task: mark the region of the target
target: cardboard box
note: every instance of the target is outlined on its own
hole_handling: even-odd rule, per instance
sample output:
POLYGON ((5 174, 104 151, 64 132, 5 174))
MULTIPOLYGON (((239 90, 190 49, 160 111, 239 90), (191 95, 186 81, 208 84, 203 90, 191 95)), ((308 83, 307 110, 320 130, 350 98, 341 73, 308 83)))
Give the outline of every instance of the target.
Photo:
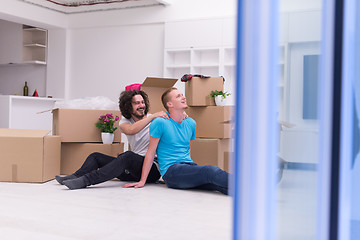
POLYGON ((44 182, 52 179, 60 173, 60 153, 61 141, 59 136, 48 136, 49 130, 31 130, 9 129, 0 129, 0 162, 1 166, 0 171, 0 181, 15 182, 44 182))
POLYGON ((223 84, 224 86, 223 80, 224 82, 223 77, 213 77, 207 78, 193 77, 193 78, 185 83, 185 94, 187 101, 188 106, 214 106, 215 104, 214 99, 211 98, 210 95, 213 90, 223 91, 223 84))
MULTIPOLYGON (((101 133, 100 129, 96 128, 95 124, 98 120, 100 116, 108 113, 112 113, 116 116, 122 117, 120 111, 112 110, 99 110, 77 109, 58 109, 60 108, 52 110, 53 116, 53 135, 57 135, 61 137, 61 142, 94 142, 101 143, 101 133)), ((114 143, 121 141, 121 133, 119 129, 115 130, 114 143)), ((114 126, 118 126, 118 120, 114 126)))
POLYGON ((232 124, 230 123, 233 107, 229 106, 208 106, 206 107, 189 107, 186 111, 189 117, 193 118, 197 124, 196 133, 196 137, 211 138, 231 138, 231 128, 232 124))
POLYGON ((225 165, 224 164, 224 153, 229 152, 232 147, 231 144, 231 139, 216 139, 198 138, 194 139, 196 140, 191 141, 190 146, 190 152, 192 160, 199 165, 216 165, 224 170, 225 165))
POLYGON ((177 81, 177 79, 163 78, 161 78, 147 77, 141 86, 141 90, 142 90, 147 93, 150 103, 150 108, 149 113, 155 113, 161 111, 166 111, 164 107, 163 106, 161 99, 162 94, 169 88, 173 87, 174 85, 177 81))
POLYGON ((94 152, 98 152, 115 157, 120 154, 124 152, 124 143, 105 144, 99 143, 61 143, 61 166, 60 170, 61 174, 68 175, 73 173, 80 168, 90 154, 94 152))
POLYGON ((228 151, 224 152, 224 169, 222 170, 226 170, 224 171, 230 172, 230 167, 233 166, 231 162, 229 162, 233 160, 232 159, 234 153, 232 152, 226 152, 228 151))

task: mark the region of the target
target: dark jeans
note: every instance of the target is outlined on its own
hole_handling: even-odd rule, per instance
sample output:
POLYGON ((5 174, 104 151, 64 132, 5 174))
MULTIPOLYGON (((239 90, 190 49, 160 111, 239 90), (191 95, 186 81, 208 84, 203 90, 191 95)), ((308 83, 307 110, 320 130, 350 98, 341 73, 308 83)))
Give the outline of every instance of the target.
POLYGON ((228 193, 228 180, 229 174, 218 167, 213 165, 201 166, 194 163, 178 163, 180 164, 175 164, 169 167, 163 178, 166 184, 169 188, 182 189, 188 189, 193 188, 209 190, 215 190, 227 195, 228 193))
MULTIPOLYGON (((89 155, 83 164, 80 169, 73 174, 78 177, 84 176, 87 185, 93 185, 101 183, 110 180, 114 178, 118 178, 122 181, 139 181, 141 177, 143 161, 144 161, 144 157, 137 154, 131 151, 127 151, 115 157, 110 156, 100 153, 96 152, 89 155)), ((154 163, 147 179, 147 183, 151 183, 156 182, 160 178, 160 174, 157 167, 154 163)))

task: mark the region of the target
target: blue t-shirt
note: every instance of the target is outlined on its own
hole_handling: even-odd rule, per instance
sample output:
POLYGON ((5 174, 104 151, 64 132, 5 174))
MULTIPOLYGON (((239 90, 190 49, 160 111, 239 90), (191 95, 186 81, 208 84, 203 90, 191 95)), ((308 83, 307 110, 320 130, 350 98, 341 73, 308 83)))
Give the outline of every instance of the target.
POLYGON ((160 170, 161 175, 163 176, 171 165, 178 163, 185 162, 192 162, 190 155, 190 140, 195 140, 196 123, 193 119, 189 117, 184 119, 181 123, 179 123, 170 118, 170 120, 159 117, 153 120, 150 125, 150 136, 156 138, 160 139, 156 151, 158 159, 160 170))

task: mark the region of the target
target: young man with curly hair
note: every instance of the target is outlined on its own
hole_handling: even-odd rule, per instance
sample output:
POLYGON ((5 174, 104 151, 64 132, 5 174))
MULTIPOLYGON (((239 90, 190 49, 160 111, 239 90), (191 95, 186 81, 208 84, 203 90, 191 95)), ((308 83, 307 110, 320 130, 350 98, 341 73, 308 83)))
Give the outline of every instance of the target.
POLYGON ((219 191, 224 194, 228 194, 228 180, 229 174, 218 167, 213 165, 200 166, 193 162, 190 156, 190 141, 195 139, 196 122, 191 117, 183 118, 184 111, 187 107, 186 99, 180 91, 175 88, 171 88, 164 92, 162 96, 162 100, 164 107, 168 110, 169 114, 170 120, 159 118, 155 119, 150 125, 150 138, 149 147, 145 157, 142 173, 140 181, 133 183, 128 183, 122 187, 132 187, 139 188, 144 186, 148 179, 155 154, 156 152, 159 162, 160 172, 166 184, 169 188, 182 189, 187 189, 194 188, 219 191))
MULTIPOLYGON (((123 91, 119 98, 119 107, 123 117, 119 124, 120 129, 127 137, 131 150, 125 152, 115 157, 96 152, 89 155, 79 170, 72 174, 63 177, 59 176, 55 177, 58 182, 66 186, 70 189, 78 189, 105 182, 114 178, 118 178, 122 181, 139 181, 141 176, 142 167, 145 155, 147 151, 149 143, 149 125, 152 120, 159 117, 169 119, 168 115, 163 111, 152 114, 148 114, 149 108, 149 102, 147 94, 141 90, 123 91)), ((149 176, 147 180, 148 183, 156 182, 160 177, 157 160, 155 159, 149 169, 149 176)))

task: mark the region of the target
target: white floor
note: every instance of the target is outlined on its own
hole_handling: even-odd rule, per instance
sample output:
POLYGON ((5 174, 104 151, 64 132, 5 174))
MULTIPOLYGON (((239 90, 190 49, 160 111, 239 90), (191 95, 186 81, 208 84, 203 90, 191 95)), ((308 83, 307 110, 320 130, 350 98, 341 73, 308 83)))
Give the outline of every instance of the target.
MULTIPOLYGON (((141 189, 124 189, 120 187, 125 183, 116 180, 79 190, 69 190, 54 180, 43 184, 17 183, 0 183, 0 239, 5 240, 29 239, 64 240, 86 239, 90 240, 131 239, 154 239, 158 240, 167 239, 175 240, 191 239, 222 240, 231 239, 232 223, 232 198, 219 193, 196 190, 176 190, 167 188, 164 184, 149 184, 141 189)), ((316 179, 317 173, 313 171, 289 170, 285 169, 283 177, 278 186, 278 240, 302 240, 315 239, 316 222, 316 179)))
POLYGON ((278 220, 277 223, 278 235, 277 240, 316 240, 316 236, 317 206, 317 171, 299 170, 293 170, 285 169, 283 173, 283 177, 278 186, 277 213, 278 220))
POLYGON ((150 184, 141 189, 124 189, 119 187, 125 183, 118 181, 111 181, 84 189, 78 190, 68 190, 54 180, 43 184, 17 183, 0 183, 0 239, 5 240, 41 239, 52 240, 73 240, 83 239, 92 240, 129 239, 133 240, 150 239, 160 240, 165 239, 219 239, 223 240, 231 239, 231 231, 232 201, 230 197, 214 192, 194 190, 172 190, 161 184, 150 184))

